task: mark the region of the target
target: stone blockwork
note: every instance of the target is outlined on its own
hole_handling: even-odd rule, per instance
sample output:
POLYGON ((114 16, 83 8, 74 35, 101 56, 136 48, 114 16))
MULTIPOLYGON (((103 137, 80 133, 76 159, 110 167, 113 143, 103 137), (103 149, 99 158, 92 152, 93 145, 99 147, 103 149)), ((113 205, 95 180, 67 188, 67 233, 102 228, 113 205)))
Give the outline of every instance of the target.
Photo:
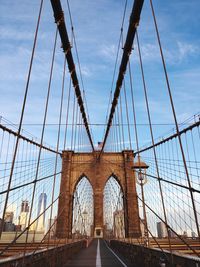
POLYGON ((63 151, 62 158, 62 173, 58 213, 57 230, 57 237, 62 238, 70 237, 72 226, 72 210, 73 196, 76 186, 82 177, 87 177, 93 189, 94 201, 94 229, 103 229, 104 222, 103 221, 103 193, 106 182, 112 176, 116 178, 122 189, 124 196, 125 232, 127 237, 138 237, 141 235, 140 230, 139 213, 136 192, 135 174, 133 169, 134 163, 133 151, 129 150, 126 150, 120 153, 110 153, 104 152, 99 159, 99 152, 97 151, 90 153, 75 153, 72 151, 63 151))

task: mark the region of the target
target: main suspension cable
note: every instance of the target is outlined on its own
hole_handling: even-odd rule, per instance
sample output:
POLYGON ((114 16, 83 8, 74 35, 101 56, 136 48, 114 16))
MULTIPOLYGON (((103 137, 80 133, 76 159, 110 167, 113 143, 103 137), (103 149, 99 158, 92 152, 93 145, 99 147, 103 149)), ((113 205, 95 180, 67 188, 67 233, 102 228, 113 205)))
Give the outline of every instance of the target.
POLYGON ((100 152, 100 157, 104 149, 105 145, 112 123, 113 118, 117 104, 125 74, 130 55, 131 55, 134 37, 135 37, 136 29, 139 23, 139 22, 144 0, 135 0, 133 6, 130 18, 128 30, 123 53, 119 70, 118 79, 117 79, 115 91, 113 99, 109 117, 105 134, 101 151, 100 152))

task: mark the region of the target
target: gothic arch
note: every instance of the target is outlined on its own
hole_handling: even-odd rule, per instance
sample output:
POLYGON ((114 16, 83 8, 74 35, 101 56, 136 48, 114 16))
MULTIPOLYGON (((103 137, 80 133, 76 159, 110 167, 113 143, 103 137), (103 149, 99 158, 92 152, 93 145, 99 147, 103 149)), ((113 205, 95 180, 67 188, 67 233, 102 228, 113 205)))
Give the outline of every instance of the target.
POLYGON ((124 188, 121 182, 122 180, 122 179, 118 177, 120 176, 114 173, 113 173, 111 174, 107 177, 103 186, 103 188, 105 188, 106 184, 109 180, 109 179, 113 177, 117 182, 119 185, 122 191, 122 192, 124 196, 124 188))
POLYGON ((140 230, 140 225, 138 204, 136 191, 134 167, 134 158, 132 150, 127 150, 120 152, 104 152, 99 159, 99 151, 96 151, 88 153, 76 153, 72 151, 63 151, 62 158, 62 173, 60 191, 60 195, 58 207, 58 214, 62 213, 57 221, 57 229, 56 231, 57 237, 63 238, 67 237, 71 238, 72 226, 72 200, 74 191, 79 181, 84 177, 86 177, 90 183, 93 189, 94 213, 94 222, 93 231, 95 237, 96 230, 101 231, 101 237, 103 237, 104 226, 103 219, 103 191, 106 183, 111 176, 115 178, 121 187, 124 197, 125 209, 127 221, 125 227, 126 237, 138 237, 141 235, 140 230))
POLYGON ((85 173, 81 173, 83 174, 76 176, 79 178, 75 179, 75 183, 74 181, 72 192, 73 192, 73 195, 75 191, 77 186, 82 179, 85 178, 87 179, 92 188, 93 192, 94 192, 93 184, 92 184, 91 180, 88 175, 85 174, 85 173))
POLYGON ((93 191, 94 191, 91 183, 88 177, 84 174, 80 175, 82 176, 79 176, 74 185, 72 196, 72 233, 75 238, 79 238, 81 234, 82 235, 87 235, 91 236, 91 232, 90 225, 93 224, 94 218, 94 195, 93 191))

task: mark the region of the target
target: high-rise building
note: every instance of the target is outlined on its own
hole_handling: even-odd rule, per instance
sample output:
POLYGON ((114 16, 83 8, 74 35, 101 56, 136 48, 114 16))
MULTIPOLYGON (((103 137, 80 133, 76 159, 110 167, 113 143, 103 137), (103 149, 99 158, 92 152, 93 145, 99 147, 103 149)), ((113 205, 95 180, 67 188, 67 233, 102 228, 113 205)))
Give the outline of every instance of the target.
POLYGON ((21 206, 21 211, 19 217, 19 223, 17 224, 21 225, 21 230, 23 231, 27 226, 28 221, 29 207, 29 202, 27 200, 23 200, 21 206))
POLYGON ((124 222, 124 211, 122 210, 117 210, 113 213, 114 221, 114 236, 118 238, 123 238, 125 237, 124 222))
POLYGON ((196 233, 193 231, 191 231, 191 236, 192 238, 196 238, 196 233))
POLYGON ((48 226, 47 231, 51 232, 50 233, 50 237, 54 237, 56 232, 56 218, 57 220, 56 215, 53 219, 49 219, 48 222, 48 226))
POLYGON ((37 221, 36 228, 37 231, 45 231, 45 212, 44 212, 46 208, 47 200, 47 194, 43 192, 43 193, 40 194, 39 199, 38 206, 38 210, 37 217, 39 217, 37 221), (38 216, 42 213, 43 213, 40 217, 38 216))
POLYGON ((14 213, 11 211, 6 211, 5 213, 4 222, 6 222, 13 223, 14 213))
POLYGON ((177 237, 175 233, 170 229, 168 231, 170 239, 171 238, 176 238, 177 237))
POLYGON ((187 231, 185 231, 187 230, 183 231, 183 235, 182 236, 184 237, 188 237, 187 231))
POLYGON ((11 232, 15 231, 15 224, 14 224, 11 222, 6 222, 5 221, 3 230, 6 232, 11 232))
POLYGON ((4 218, 5 222, 11 222, 15 224, 17 224, 18 223, 16 219, 18 218, 15 217, 17 213, 17 208, 16 203, 8 203, 6 211, 4 218))
POLYGON ((21 212, 29 212, 29 202, 27 200, 23 200, 21 206, 21 212))
POLYGON ((157 222, 157 232, 158 238, 163 238, 167 237, 167 229, 165 225, 165 223, 161 222, 157 222))

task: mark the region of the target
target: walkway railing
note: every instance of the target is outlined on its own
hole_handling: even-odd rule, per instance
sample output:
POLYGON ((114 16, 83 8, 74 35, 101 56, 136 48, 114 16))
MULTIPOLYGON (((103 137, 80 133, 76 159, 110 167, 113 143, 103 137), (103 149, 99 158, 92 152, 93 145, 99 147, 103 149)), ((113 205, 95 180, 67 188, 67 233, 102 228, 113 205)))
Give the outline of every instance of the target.
POLYGON ((0 260, 0 265, 4 267, 17 266, 22 266, 41 267, 47 267, 52 266, 57 267, 64 266, 69 259, 81 249, 85 247, 87 242, 83 240, 84 241, 80 241, 55 247, 49 247, 49 249, 46 248, 41 250, 34 253, 33 252, 27 253, 24 258, 23 252, 21 255, 20 255, 9 257, 5 259, 0 260))
MULTIPOLYGON (((170 260, 171 256, 169 251, 162 250, 153 248, 149 248, 142 246, 118 241, 114 240, 111 240, 110 243, 111 248, 117 252, 123 255, 123 256, 131 261, 133 267, 141 267, 152 266, 157 267, 161 266, 163 267, 167 267, 171 266, 170 260)), ((190 256, 184 256, 175 252, 173 252, 173 256, 174 264, 173 266, 185 267, 186 266, 195 267, 200 266, 200 259, 196 257, 190 256)))

